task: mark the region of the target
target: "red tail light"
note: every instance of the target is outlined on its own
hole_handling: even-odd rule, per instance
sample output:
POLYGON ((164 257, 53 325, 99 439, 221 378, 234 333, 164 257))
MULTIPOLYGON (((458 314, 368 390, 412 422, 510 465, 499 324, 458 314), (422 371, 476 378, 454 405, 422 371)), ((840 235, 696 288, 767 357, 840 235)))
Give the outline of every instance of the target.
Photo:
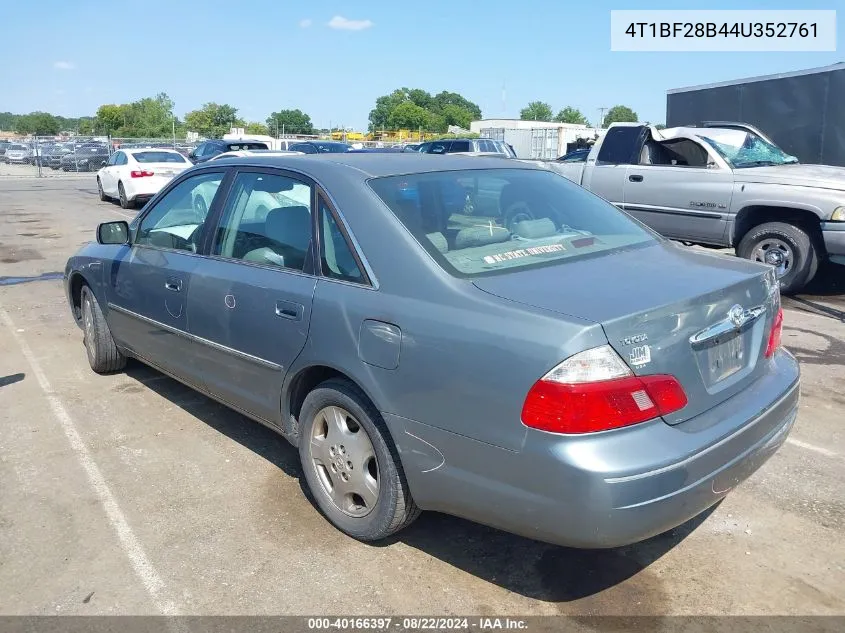
POLYGON ((767 347, 765 353, 765 357, 768 358, 772 356, 781 346, 782 329, 783 321, 783 312, 782 308, 779 308, 774 319, 769 336, 767 347))
POLYGON ((674 377, 665 374, 639 377, 633 376, 591 383, 565 384, 541 380, 534 384, 526 398, 522 413, 522 420, 527 426, 550 432, 576 434, 602 431, 632 425, 680 410, 687 404, 687 398, 681 386, 674 377))
POLYGON ((146 170, 140 171, 132 170, 129 175, 133 178, 150 177, 154 175, 154 172, 146 170))

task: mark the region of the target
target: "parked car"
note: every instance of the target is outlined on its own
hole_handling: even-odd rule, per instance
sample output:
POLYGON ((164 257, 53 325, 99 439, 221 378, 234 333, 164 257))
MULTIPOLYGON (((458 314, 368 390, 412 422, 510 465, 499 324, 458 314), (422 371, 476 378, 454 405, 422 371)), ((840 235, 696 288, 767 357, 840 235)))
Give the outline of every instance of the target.
MULTIPOLYGON (((609 200, 666 237, 704 246, 734 247, 737 255, 776 267, 782 293, 797 293, 814 277, 820 265, 828 260, 845 265, 845 167, 802 165, 755 128, 739 123, 721 123, 698 127, 682 127, 659 130, 651 126, 634 123, 611 124, 604 137, 596 142, 584 163, 567 164, 547 163, 548 167, 609 200)), ((510 221, 546 216, 539 199, 526 208, 514 209, 510 221)))
POLYGON ((289 150, 307 154, 338 153, 349 152, 352 148, 350 144, 337 141, 329 141, 315 140, 300 142, 290 145, 289 150))
POLYGON ((32 160, 33 154, 31 149, 26 145, 19 143, 12 143, 7 147, 4 157, 5 162, 9 164, 29 164, 32 160))
POLYGON ((5 154, 6 150, 11 144, 10 142, 6 141, 0 141, 0 162, 5 162, 5 154))
POLYGON ((99 198, 103 201, 117 198, 121 207, 127 209, 147 201, 174 177, 192 165, 190 161, 176 150, 168 149, 151 148, 141 149, 119 150, 113 153, 104 166, 97 173, 97 183, 99 198))
POLYGON ((60 160, 60 168, 64 171, 86 172, 99 170, 108 160, 110 155, 107 146, 100 144, 86 144, 76 146, 72 152, 64 154, 60 160))
POLYGON ((511 146, 502 141, 490 139, 443 139, 422 143, 419 147, 417 151, 421 153, 439 154, 460 153, 466 153, 501 154, 506 157, 515 158, 516 154, 511 146))
POLYGON ((56 170, 60 169, 63 166, 61 165, 62 157, 73 152, 74 147, 73 143, 61 143, 55 145, 48 151, 43 156, 44 165, 56 170))
POLYGON ((210 140, 199 144, 195 149, 189 152, 188 157, 193 163, 198 164, 206 161, 221 153, 247 149, 246 150, 270 149, 266 143, 257 141, 241 140, 210 140))
POLYGON ((65 286, 73 318, 83 331, 88 362, 95 372, 117 372, 133 356, 272 428, 298 446, 304 479, 321 511, 339 529, 363 542, 382 539, 410 524, 423 509, 449 513, 543 541, 578 547, 609 547, 635 542, 669 530, 711 507, 759 467, 783 443, 798 414, 799 363, 780 345, 782 314, 775 270, 757 263, 696 252, 666 240, 605 201, 547 169, 509 160, 371 153, 357 155, 248 157, 210 162, 183 172, 154 197, 134 220, 100 224, 96 239, 67 260, 65 286), (544 219, 523 222, 510 232, 492 217, 504 197, 531 200, 538 194, 551 201, 567 219, 564 227, 544 219), (302 203, 276 207, 257 219, 253 197, 290 195, 302 203), (202 186, 214 189, 210 214, 198 218, 192 201, 202 186), (443 193, 458 187, 475 194, 476 206, 453 205, 443 193))

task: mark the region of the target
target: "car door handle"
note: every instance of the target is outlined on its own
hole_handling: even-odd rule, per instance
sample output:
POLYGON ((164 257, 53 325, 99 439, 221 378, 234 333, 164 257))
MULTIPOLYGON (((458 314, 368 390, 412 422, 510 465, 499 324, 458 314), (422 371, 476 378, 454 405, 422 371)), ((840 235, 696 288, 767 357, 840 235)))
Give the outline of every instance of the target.
POLYGON ((298 321, 302 319, 304 308, 303 304, 281 300, 276 302, 275 311, 277 316, 288 319, 298 321))
POLYGON ((165 284, 165 289, 175 292, 180 292, 182 288, 182 280, 178 279, 168 279, 165 284))
POLYGON ((634 182, 642 182, 643 180, 643 176, 641 175, 637 175, 633 174, 628 176, 629 181, 634 182))

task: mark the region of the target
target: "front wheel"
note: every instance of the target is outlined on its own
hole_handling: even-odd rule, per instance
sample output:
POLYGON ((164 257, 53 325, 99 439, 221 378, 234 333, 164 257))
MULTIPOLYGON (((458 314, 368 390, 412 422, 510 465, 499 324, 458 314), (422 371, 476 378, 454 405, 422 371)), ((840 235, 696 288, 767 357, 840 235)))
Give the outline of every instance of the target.
POLYGON ((89 363, 93 371, 100 373, 116 372, 126 365, 126 358, 117 347, 95 296, 88 286, 83 286, 81 294, 81 312, 85 346, 89 363))
POLYGON ((419 516, 420 512, 413 500, 395 447, 380 414, 357 387, 347 380, 331 379, 318 386, 305 399, 300 413, 301 428, 299 451, 305 478, 320 510, 338 529, 361 541, 374 541, 382 539, 404 528, 419 516))
POLYGON ((818 269, 818 254, 812 239, 806 230, 795 225, 779 222, 772 222, 759 225, 753 228, 742 238, 737 249, 737 254, 742 257, 771 265, 775 268, 780 284, 782 294, 791 294, 799 291, 812 279, 818 269))

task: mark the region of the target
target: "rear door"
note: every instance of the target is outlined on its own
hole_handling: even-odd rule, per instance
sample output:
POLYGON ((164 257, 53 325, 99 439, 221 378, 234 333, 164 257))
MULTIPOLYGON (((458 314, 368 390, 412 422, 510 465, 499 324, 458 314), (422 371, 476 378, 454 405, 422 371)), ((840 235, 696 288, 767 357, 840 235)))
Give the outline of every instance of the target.
POLYGON ((194 273, 188 295, 188 320, 190 333, 198 344, 196 352, 202 371, 202 379, 207 390, 237 409, 270 422, 279 424, 281 387, 286 372, 305 345, 311 317, 311 308, 316 282, 313 254, 313 186, 304 177, 287 172, 243 168, 237 173, 209 245, 209 254, 194 273))
POLYGON ((602 140, 596 158, 588 157, 583 173, 582 186, 613 204, 622 207, 624 200, 624 190, 628 166, 635 162, 648 131, 646 126, 618 126, 609 128, 602 140))

